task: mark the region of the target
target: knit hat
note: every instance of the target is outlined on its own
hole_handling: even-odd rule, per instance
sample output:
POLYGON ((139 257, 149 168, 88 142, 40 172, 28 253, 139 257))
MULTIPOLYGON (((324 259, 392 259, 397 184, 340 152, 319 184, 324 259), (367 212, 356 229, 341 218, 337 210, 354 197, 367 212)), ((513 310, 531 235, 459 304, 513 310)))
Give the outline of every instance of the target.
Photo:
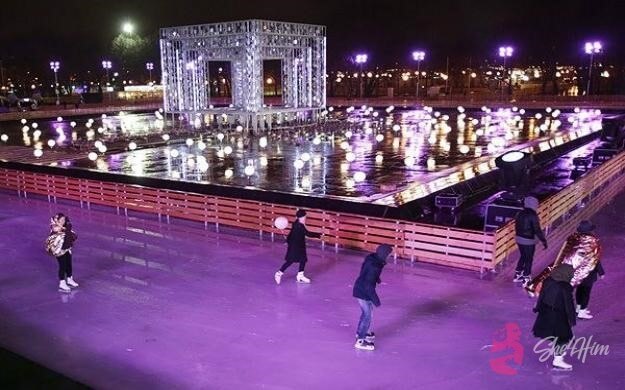
POLYGON ((379 259, 384 260, 385 260, 392 251, 392 247, 390 245, 384 244, 380 244, 376 250, 376 254, 379 259))
POLYGON ((298 218, 305 217, 306 215, 306 211, 302 209, 298 209, 296 213, 296 218, 298 218))
POLYGON ((538 199, 534 197, 529 196, 524 198, 524 207, 527 208, 534 210, 538 209, 539 203, 538 199))
POLYGON ((581 221, 577 228, 577 232, 584 234, 585 233, 590 233, 594 230, 596 226, 590 221, 586 220, 582 220, 584 221, 581 221))

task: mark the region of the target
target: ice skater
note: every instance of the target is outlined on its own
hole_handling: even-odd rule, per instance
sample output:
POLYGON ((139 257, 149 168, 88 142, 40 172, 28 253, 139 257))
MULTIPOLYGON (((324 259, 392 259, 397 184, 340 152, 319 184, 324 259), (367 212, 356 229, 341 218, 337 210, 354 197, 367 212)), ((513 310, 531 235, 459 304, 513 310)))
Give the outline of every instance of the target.
POLYGON ((531 272, 537 237, 542 242, 545 249, 547 249, 547 241, 541 228, 536 210, 540 204, 537 198, 527 196, 524 200, 524 209, 518 213, 515 219, 515 231, 516 235, 515 240, 519 249, 520 257, 515 270, 514 282, 521 282, 525 287, 531 280, 531 272))
POLYGON ((300 283, 309 283, 312 281, 304 275, 304 271, 307 260, 305 237, 320 238, 321 234, 308 231, 305 225, 306 219, 306 211, 301 209, 296 212, 296 219, 293 223, 290 231, 287 237, 287 252, 285 258, 285 262, 279 270, 275 273, 274 277, 277 284, 281 284, 281 279, 284 273, 289 266, 294 263, 299 263, 299 270, 296 277, 296 281, 300 283))
POLYGON ((353 295, 357 300, 361 309, 361 314, 357 330, 355 348, 365 350, 374 350, 375 333, 371 330, 373 306, 379 307, 381 303, 376 291, 376 285, 381 283, 380 276, 383 269, 386 264, 386 259, 392 251, 391 245, 382 244, 377 248, 375 253, 367 255, 361 267, 360 273, 354 284, 353 295))
POLYGON ((572 326, 576 325, 576 316, 573 298, 573 288, 571 284, 574 274, 574 270, 572 266, 568 264, 560 264, 554 268, 549 277, 545 279, 536 305, 534 311, 538 313, 533 329, 534 336, 543 339, 547 338, 553 340, 553 348, 554 358, 552 364, 553 368, 568 370, 572 369, 572 366, 564 361, 565 351, 568 343, 573 337, 572 326))
MULTIPOLYGON (((577 318, 590 320, 593 316, 588 308, 592 287, 599 277, 603 280, 605 273, 601 261, 598 261, 594 268, 581 282, 576 289, 575 295, 577 318)), ((596 226, 589 221, 582 221, 577 228, 577 233, 581 235, 591 236, 595 239, 597 247, 600 254, 600 246, 593 233, 596 226)))
POLYGON ((72 250, 73 243, 77 240, 77 236, 72 229, 72 225, 68 217, 61 213, 58 213, 51 218, 50 227, 50 233, 46 241, 46 249, 49 254, 57 258, 58 266, 59 288, 60 292, 71 292, 71 288, 80 287, 73 278, 72 263, 72 250))

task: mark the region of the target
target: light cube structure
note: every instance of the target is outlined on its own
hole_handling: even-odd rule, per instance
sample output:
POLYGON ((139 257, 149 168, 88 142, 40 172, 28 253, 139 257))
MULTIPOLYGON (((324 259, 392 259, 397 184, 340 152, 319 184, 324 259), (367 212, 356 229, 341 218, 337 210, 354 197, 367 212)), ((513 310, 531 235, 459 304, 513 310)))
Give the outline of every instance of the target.
POLYGON ((166 28, 160 29, 160 42, 164 95, 164 108, 170 114, 221 114, 251 120, 255 127, 260 117, 267 118, 268 114, 317 115, 325 108, 326 102, 326 26, 251 19, 249 20, 166 28), (232 92, 232 104, 228 107, 214 107, 211 103, 211 89, 209 83, 209 61, 230 61, 232 92), (263 60, 280 60, 282 76, 282 105, 268 107, 263 104, 263 60))

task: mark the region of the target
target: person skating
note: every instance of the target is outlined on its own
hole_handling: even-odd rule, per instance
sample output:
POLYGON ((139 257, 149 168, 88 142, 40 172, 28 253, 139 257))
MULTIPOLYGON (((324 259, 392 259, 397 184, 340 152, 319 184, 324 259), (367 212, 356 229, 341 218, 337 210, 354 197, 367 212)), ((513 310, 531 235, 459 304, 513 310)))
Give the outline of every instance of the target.
MULTIPOLYGON (((593 317, 588 308, 591 292, 593 285, 597 280, 599 275, 603 279, 605 272, 600 261, 598 261, 595 267, 581 282, 576 289, 575 296, 577 317, 581 319, 592 319, 593 317)), ((577 228, 577 233, 580 235, 591 236, 595 238, 596 245, 600 247, 596 238, 593 233, 595 226, 589 221, 582 221, 577 228)))
POLYGON ((77 238, 77 236, 73 230, 70 220, 63 213, 59 213, 52 217, 50 225, 50 233, 46 243, 46 251, 57 259, 58 265, 59 290, 63 292, 70 292, 72 288, 80 287, 73 278, 72 263, 72 254, 71 250, 73 245, 77 238))
POLYGON ((531 281, 531 273, 536 242, 537 237, 542 242, 545 249, 547 249, 547 241, 541 228, 536 210, 540 204, 537 198, 527 196, 524 200, 524 209, 519 212, 515 219, 515 231, 516 235, 515 240, 519 249, 520 257, 515 270, 514 282, 521 282, 524 286, 531 281))
POLYGON ((306 211, 301 209, 296 212, 296 219, 293 223, 290 231, 287 237, 287 252, 285 256, 285 262, 279 270, 275 273, 274 278, 277 284, 281 284, 281 279, 284 273, 289 266, 294 263, 299 263, 299 270, 296 277, 296 281, 300 283, 309 283, 312 281, 304 275, 304 271, 307 260, 305 237, 320 238, 321 234, 308 231, 305 225, 306 219, 306 211))
POLYGON ((534 309, 538 314, 532 330, 535 337, 552 339, 554 346, 554 355, 552 366, 558 369, 570 370, 573 366, 564 361, 565 352, 566 346, 573 337, 572 327, 576 324, 576 316, 573 298, 573 288, 571 281, 573 277, 574 271, 573 267, 568 264, 561 264, 554 268, 550 275, 543 283, 537 303, 534 309))
POLYGON ((357 300, 361 309, 361 316, 358 324, 355 348, 366 350, 374 350, 375 334, 371 331, 371 327, 373 306, 379 307, 381 303, 376 291, 376 285, 381 282, 380 277, 382 270, 386 263, 386 259, 392 251, 391 245, 382 244, 377 248, 375 253, 367 255, 361 267, 360 273, 354 284, 353 291, 353 295, 357 300))

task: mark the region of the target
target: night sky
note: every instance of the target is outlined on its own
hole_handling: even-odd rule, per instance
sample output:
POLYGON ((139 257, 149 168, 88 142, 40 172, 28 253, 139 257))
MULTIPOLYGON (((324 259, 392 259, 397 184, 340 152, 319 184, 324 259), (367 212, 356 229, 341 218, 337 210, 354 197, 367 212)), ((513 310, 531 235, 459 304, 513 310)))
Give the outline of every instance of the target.
MULTIPOLYGON (((620 63, 625 59, 625 7, 620 1, 549 1, 520 0, 412 1, 314 0, 270 1, 216 0, 139 1, 63 0, 58 1, 20 0, 2 2, 0 9, 0 57, 6 64, 30 69, 36 72, 45 70, 50 59, 58 58, 66 69, 99 69, 100 60, 109 56, 111 42, 120 30, 123 20, 134 21, 138 33, 156 40, 159 27, 255 18, 324 24, 328 27, 328 63, 331 68, 343 66, 350 53, 359 50, 368 51, 372 65, 410 64, 409 52, 420 47, 427 51, 429 66, 444 65, 447 56, 456 64, 496 59, 496 48, 503 43, 514 45, 517 64, 536 63, 548 58, 556 58, 565 63, 578 63, 583 60, 582 45, 585 39, 601 39, 606 43, 605 59, 620 63)), ((152 61, 158 62, 158 50, 155 42, 152 61)))

